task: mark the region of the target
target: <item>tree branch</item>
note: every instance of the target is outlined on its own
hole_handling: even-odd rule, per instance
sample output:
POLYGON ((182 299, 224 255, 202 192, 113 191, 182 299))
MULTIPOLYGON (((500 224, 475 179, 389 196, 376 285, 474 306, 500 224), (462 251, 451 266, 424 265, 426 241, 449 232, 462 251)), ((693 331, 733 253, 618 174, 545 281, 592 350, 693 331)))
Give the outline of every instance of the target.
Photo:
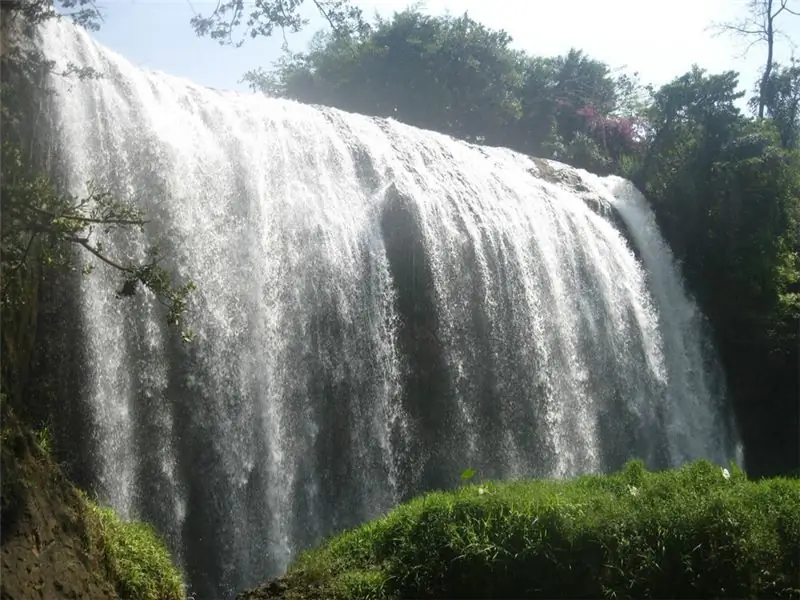
POLYGON ((243 9, 243 3, 237 4, 232 12, 230 20, 227 27, 228 31, 229 42, 236 47, 240 47, 243 43, 244 39, 237 44, 233 42, 233 29, 237 19, 240 16, 243 9))
POLYGON ((141 226, 150 222, 146 220, 134 219, 115 218, 111 217, 107 218, 99 218, 87 217, 78 215, 64 214, 59 215, 31 205, 24 205, 23 208, 45 216, 52 220, 59 219, 68 219, 83 223, 114 225, 141 226))
POLYGON ((328 12, 323 8, 318 0, 312 0, 314 4, 317 8, 319 12, 323 15, 328 22, 331 27, 334 31, 338 31, 337 27, 333 22, 328 12))
POLYGON ((796 12, 788 6, 790 0, 780 0, 780 8, 776 12, 774 16, 778 16, 782 12, 786 12, 795 16, 800 16, 800 12, 796 12))
POLYGON ((38 232, 32 232, 30 238, 21 258, 19 259, 19 263, 17 268, 23 264, 24 264, 35 240, 38 235, 38 232))
POLYGON ((65 237, 64 240, 80 245, 92 254, 110 266, 124 273, 133 273, 134 269, 129 266, 125 266, 118 263, 107 257, 91 245, 88 237, 80 238, 82 237, 65 237))
POLYGON ((31 249, 36 238, 39 232, 32 232, 27 244, 20 257, 16 260, 14 264, 8 264, 8 273, 5 278, 7 281, 7 275, 15 272, 19 270, 26 262, 31 249))

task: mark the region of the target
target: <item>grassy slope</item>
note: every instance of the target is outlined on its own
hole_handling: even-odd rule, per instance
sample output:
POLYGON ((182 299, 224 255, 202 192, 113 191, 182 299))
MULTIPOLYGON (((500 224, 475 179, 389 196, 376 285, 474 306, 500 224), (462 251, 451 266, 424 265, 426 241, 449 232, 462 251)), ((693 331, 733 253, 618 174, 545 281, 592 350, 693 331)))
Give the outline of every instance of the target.
POLYGON ((148 526, 140 523, 121 521, 111 510, 101 509, 70 484, 34 435, 19 423, 4 402, 2 436, 2 539, 0 554, 2 558, 2 600, 20 600, 30 598, 90 598, 94 600, 184 600, 185 593, 179 572, 172 564, 167 550, 148 526))
POLYGON ((752 483, 736 468, 731 473, 704 461, 677 470, 649 473, 636 461, 614 476, 588 476, 569 481, 532 481, 467 486, 452 493, 431 493, 400 507, 383 518, 332 539, 319 548, 304 554, 283 578, 241 595, 240 599, 395 598, 715 598, 800 598, 800 480, 777 479, 752 483))

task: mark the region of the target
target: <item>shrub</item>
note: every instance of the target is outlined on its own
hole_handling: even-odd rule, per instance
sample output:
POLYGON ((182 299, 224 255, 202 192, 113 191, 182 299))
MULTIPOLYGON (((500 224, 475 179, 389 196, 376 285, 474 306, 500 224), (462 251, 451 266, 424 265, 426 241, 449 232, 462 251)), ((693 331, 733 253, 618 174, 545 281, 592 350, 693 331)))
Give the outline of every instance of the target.
POLYGON ((172 562, 170 553, 151 527, 143 522, 121 520, 112 509, 101 507, 87 499, 86 504, 89 512, 94 518, 95 529, 92 533, 92 543, 101 551, 109 576, 121 598, 125 600, 184 600, 186 596, 181 574, 172 562))
POLYGON ((675 470, 651 473, 639 462, 629 463, 621 473, 608 476, 586 476, 568 481, 527 481, 466 486, 452 493, 433 492, 401 506, 383 518, 336 537, 301 556, 286 576, 298 597, 306 596, 299 588, 306 587, 322 597, 357 598, 607 598, 800 597, 800 480, 777 479, 754 482, 733 466, 730 472, 703 460, 675 470))

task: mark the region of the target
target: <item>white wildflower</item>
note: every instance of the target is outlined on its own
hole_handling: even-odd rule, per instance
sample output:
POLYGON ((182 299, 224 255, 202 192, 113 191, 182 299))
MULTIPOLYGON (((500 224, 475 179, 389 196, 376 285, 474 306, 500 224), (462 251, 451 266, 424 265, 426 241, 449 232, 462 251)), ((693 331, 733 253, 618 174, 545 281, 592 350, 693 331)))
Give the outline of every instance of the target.
POLYGON ((633 496, 637 496, 639 492, 638 488, 634 486, 629 485, 628 488, 629 493, 633 496))
POLYGON ((731 475, 727 468, 722 468, 721 470, 723 478, 727 480, 729 480, 731 476, 731 475))

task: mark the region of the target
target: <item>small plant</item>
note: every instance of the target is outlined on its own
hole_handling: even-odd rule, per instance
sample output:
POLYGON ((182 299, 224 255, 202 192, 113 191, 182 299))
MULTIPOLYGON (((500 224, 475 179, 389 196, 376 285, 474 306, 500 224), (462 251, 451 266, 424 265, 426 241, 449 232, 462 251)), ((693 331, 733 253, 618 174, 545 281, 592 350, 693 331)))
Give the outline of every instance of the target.
POLYGON ((52 448, 52 435, 49 426, 46 425, 35 431, 36 444, 42 453, 50 456, 52 448))

